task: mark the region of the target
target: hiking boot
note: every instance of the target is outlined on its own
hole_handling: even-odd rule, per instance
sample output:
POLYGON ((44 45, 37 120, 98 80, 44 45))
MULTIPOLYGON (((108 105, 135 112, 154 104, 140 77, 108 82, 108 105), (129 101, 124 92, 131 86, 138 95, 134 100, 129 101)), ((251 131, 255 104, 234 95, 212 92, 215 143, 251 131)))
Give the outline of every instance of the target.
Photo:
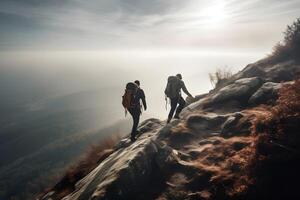
POLYGON ((131 138, 130 138, 132 142, 136 141, 136 140, 135 136, 131 136, 131 138))
POLYGON ((140 136, 141 134, 142 133, 138 130, 137 129, 135 136, 140 136))

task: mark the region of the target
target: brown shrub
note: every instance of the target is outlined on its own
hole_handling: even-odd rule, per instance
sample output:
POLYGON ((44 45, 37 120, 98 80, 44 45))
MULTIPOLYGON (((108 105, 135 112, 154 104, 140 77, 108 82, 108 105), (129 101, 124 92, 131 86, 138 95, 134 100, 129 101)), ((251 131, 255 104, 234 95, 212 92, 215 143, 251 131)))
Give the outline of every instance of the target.
POLYGON ((278 133, 277 135, 283 133, 289 124, 286 122, 300 118, 300 78, 294 82, 296 83, 290 85, 286 85, 279 90, 279 97, 276 102, 275 106, 270 108, 266 111, 264 116, 259 118, 256 122, 256 131, 263 132, 270 134, 278 133))
POLYGON ((60 199, 75 190, 75 186, 76 182, 80 180, 89 173, 95 168, 106 158, 113 152, 113 148, 120 139, 119 135, 102 140, 99 144, 94 144, 89 147, 87 151, 82 157, 78 163, 70 167, 62 178, 52 189, 47 190, 48 192, 51 191, 55 191, 55 195, 51 198, 56 199, 60 199))
POLYGON ((226 81, 232 77, 232 72, 228 67, 224 67, 222 68, 217 68, 215 72, 211 73, 209 73, 209 78, 211 83, 215 88, 221 85, 226 81))
POLYGON ((299 133, 300 129, 300 79, 297 79, 293 85, 287 85, 280 89, 279 93, 279 97, 274 107, 267 107, 261 108, 261 111, 254 125, 255 129, 254 130, 257 136, 256 147, 256 157, 253 163, 252 168, 253 177, 255 177, 255 184, 252 188, 252 193, 256 198, 263 197, 266 199, 299 199, 300 195, 298 192, 297 185, 300 178, 299 168, 300 166, 300 137, 299 133))
POLYGON ((273 50, 270 56, 269 55, 269 60, 274 62, 283 61, 283 60, 292 58, 299 61, 300 40, 300 18, 297 18, 292 24, 287 26, 286 30, 284 32, 284 38, 282 42, 278 42, 273 48, 273 50))

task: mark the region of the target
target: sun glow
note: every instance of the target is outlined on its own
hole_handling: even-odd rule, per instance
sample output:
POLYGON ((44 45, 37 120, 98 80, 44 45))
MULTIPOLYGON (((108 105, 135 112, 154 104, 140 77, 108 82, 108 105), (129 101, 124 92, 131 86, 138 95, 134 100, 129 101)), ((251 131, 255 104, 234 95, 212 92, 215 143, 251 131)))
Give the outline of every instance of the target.
POLYGON ((221 25, 226 22, 227 17, 228 19, 228 14, 226 11, 226 6, 225 1, 221 0, 214 2, 214 4, 206 8, 202 11, 202 15, 205 17, 207 24, 210 24, 210 26, 217 26, 221 25))

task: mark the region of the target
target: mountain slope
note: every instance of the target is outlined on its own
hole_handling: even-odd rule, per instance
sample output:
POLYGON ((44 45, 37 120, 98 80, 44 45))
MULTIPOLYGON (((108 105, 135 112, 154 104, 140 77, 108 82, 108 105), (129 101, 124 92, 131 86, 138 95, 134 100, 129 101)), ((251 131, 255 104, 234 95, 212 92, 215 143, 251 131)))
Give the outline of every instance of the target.
MULTIPOLYGON (((294 114, 287 113, 286 117, 267 125, 267 119, 272 119, 273 108, 282 106, 280 99, 291 98, 282 92, 293 86, 290 93, 300 85, 299 81, 293 82, 300 71, 300 64, 292 60, 271 64, 265 59, 248 66, 212 91, 193 102, 184 109, 179 120, 174 120, 169 124, 157 119, 148 119, 139 125, 140 137, 132 144, 127 137, 120 141, 111 155, 104 160, 82 180, 78 181, 73 192, 65 196, 62 200, 113 199, 224 199, 273 199, 300 198, 295 186, 300 177, 298 170, 299 150, 300 139, 293 134, 300 130, 299 123, 299 109, 297 102, 299 95, 294 98, 294 114), (274 130, 271 135, 267 133, 271 126, 274 130), (281 137, 277 137, 279 130, 283 132, 281 137), (276 177, 275 183, 271 181, 271 177, 276 177), (264 184, 268 184, 265 190, 261 188, 264 184), (258 106, 261 102, 266 106, 258 106), (286 138, 293 138, 292 142, 286 138), (283 181, 286 186, 281 186, 283 181), (291 129, 290 124, 294 124, 291 129)), ((61 198, 56 196, 59 192, 54 189, 40 199, 48 200, 61 198)))
MULTIPOLYGON (((86 130, 78 129, 78 132, 72 132, 69 134, 55 135, 51 137, 57 137, 51 141, 46 133, 46 143, 44 146, 33 152, 24 152, 25 155, 5 165, 0 168, 0 198, 7 199, 13 198, 18 199, 33 199, 34 194, 41 191, 45 188, 54 183, 65 171, 70 165, 76 163, 78 157, 83 154, 90 145, 112 136, 122 135, 124 130, 129 130, 129 123, 127 120, 123 120, 113 124, 113 125, 100 129, 86 128, 86 130)), ((66 124, 66 128, 71 128, 70 124, 66 124)), ((14 146, 15 147, 22 148, 25 146, 14 146)), ((32 137, 37 140, 39 137, 32 137)), ((35 133, 40 133, 37 131, 32 131, 35 133)), ((35 144, 32 141, 31 144, 35 144)), ((2 155, 3 158, 6 155, 2 155)))

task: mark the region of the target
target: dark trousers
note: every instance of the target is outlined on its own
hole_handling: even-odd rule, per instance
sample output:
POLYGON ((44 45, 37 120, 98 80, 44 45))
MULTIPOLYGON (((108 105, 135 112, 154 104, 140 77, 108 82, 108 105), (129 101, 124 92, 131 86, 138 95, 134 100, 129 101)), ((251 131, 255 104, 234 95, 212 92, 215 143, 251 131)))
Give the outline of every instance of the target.
POLYGON ((137 133, 137 129, 139 122, 141 112, 140 108, 131 108, 128 110, 131 115, 133 119, 133 125, 131 133, 131 137, 135 137, 137 133))
POLYGON ((176 109, 176 111, 175 116, 178 117, 179 117, 180 112, 181 112, 184 107, 186 103, 184 99, 180 96, 181 97, 171 98, 170 97, 171 103, 171 109, 168 116, 168 119, 172 119, 173 115, 176 109), (178 104, 178 108, 177 106, 178 104))

